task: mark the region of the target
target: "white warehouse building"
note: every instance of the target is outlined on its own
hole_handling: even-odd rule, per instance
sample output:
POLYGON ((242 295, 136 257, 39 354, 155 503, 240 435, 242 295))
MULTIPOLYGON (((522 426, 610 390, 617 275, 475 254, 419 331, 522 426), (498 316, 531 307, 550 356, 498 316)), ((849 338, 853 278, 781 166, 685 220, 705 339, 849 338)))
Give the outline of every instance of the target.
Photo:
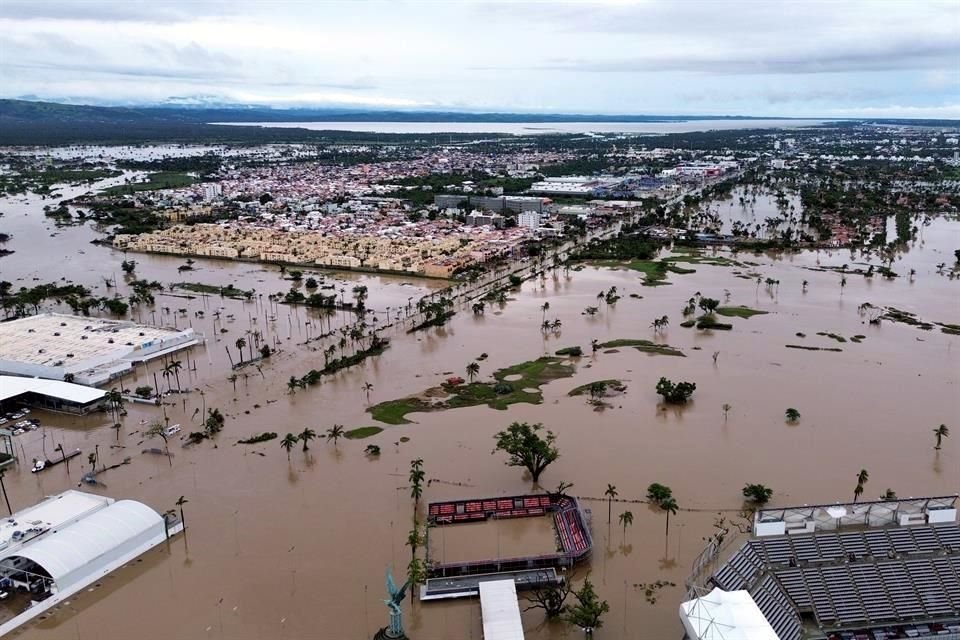
POLYGON ((0 637, 43 613, 166 540, 170 536, 183 530, 180 520, 169 521, 148 506, 132 500, 118 500, 70 489, 14 514, 0 525, 0 590, 8 594, 0 605, 0 637))
POLYGON ((161 328, 124 321, 50 313, 45 313, 0 323, 0 374, 73 382, 94 386, 101 385, 132 370, 136 364, 198 344, 203 338, 190 327, 181 329, 161 328))

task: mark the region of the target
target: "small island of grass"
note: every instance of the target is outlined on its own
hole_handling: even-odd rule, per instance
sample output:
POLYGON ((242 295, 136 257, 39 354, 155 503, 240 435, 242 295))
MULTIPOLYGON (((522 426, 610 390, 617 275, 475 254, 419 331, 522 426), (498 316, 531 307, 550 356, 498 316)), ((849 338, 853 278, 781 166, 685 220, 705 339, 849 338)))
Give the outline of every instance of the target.
POLYGON ((715 312, 716 314, 727 317, 735 317, 747 319, 755 315, 762 315, 770 313, 768 312, 750 308, 745 306, 737 306, 735 307, 728 306, 717 308, 715 312))
POLYGON ((349 430, 344 433, 344 437, 348 439, 363 439, 374 436, 383 431, 383 427, 373 426, 366 426, 349 430))
POLYGON ((573 397, 588 394, 595 395, 598 389, 602 389, 605 393, 608 389, 617 392, 622 392, 627 388, 620 379, 608 379, 593 382, 575 387, 567 395, 573 397))
POLYGON ((427 390, 421 395, 382 402, 367 409, 375 420, 388 424, 402 424, 411 422, 405 417, 409 413, 447 410, 457 408, 484 405, 503 411, 511 404, 519 403, 540 404, 543 400, 540 386, 553 380, 572 376, 575 370, 573 366, 563 363, 561 358, 543 357, 536 360, 525 362, 498 370, 493 373, 493 380, 463 384, 445 383, 438 387, 427 390))
POLYGON ((640 351, 662 355, 678 356, 685 357, 682 351, 669 345, 654 343, 648 340, 640 339, 616 339, 596 345, 601 349, 613 349, 623 347, 632 347, 640 351))

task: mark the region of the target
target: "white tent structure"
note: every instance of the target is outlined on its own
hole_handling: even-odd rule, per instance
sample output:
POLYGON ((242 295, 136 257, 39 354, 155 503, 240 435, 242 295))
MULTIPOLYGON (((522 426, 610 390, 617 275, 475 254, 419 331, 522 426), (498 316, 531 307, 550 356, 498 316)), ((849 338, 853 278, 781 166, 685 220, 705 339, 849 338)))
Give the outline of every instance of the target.
POLYGON ((142 503, 130 500, 115 500, 69 490, 59 496, 49 498, 39 505, 14 514, 4 526, 4 531, 15 528, 28 534, 20 541, 9 540, 0 546, 0 575, 30 585, 31 592, 36 593, 34 604, 18 615, 0 624, 0 637, 62 602, 166 540, 168 536, 182 531, 182 522, 165 523, 164 517, 142 503), (39 518, 44 514, 50 517, 48 522, 39 518))
POLYGON ((690 640, 778 640, 778 636, 749 593, 743 590, 729 592, 716 588, 708 593, 680 605, 680 618, 690 640))

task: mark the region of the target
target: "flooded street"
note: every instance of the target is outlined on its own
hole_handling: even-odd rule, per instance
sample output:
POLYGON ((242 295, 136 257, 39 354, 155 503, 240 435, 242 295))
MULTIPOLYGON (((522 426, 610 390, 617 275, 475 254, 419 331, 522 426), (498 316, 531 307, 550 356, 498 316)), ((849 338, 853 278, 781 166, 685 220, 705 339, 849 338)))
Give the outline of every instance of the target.
MULTIPOLYGON (((860 468, 871 472, 865 497, 879 497, 889 486, 902 497, 956 493, 960 484, 960 337, 887 321, 872 326, 857 309, 864 303, 910 311, 927 322, 960 324, 960 284, 936 270, 960 245, 960 222, 937 218, 893 267, 900 278, 865 277, 822 269, 868 262, 847 250, 762 255, 717 252, 749 266, 684 265, 696 273, 668 275, 668 286, 645 287, 640 271, 588 268, 527 280, 508 302, 474 316, 467 305, 445 326, 409 334, 396 323, 382 332, 392 343, 384 354, 290 394, 286 382, 324 364, 323 341, 304 343, 318 317, 305 307, 270 306, 266 295, 291 288, 277 266, 201 259, 184 273, 184 258, 124 253, 89 243, 99 235, 87 226, 56 228, 41 209, 52 200, 19 196, 0 200, 0 230, 13 236, 0 263, 0 279, 24 286, 66 278, 108 296, 104 277, 116 278, 121 295, 128 293, 119 262, 134 258, 137 278, 256 289, 251 301, 173 291, 158 292, 156 306, 133 311, 142 322, 192 327, 206 335, 206 343, 184 354, 180 383, 189 393, 167 396, 163 408, 130 403, 119 434, 107 414, 79 417, 34 412, 47 427, 15 438, 22 463, 4 478, 14 511, 78 484, 86 454, 97 446, 107 467, 129 456, 133 463, 106 472, 94 493, 143 501, 163 513, 184 495, 187 533, 107 578, 45 620, 22 629, 14 637, 45 640, 369 638, 386 623, 383 576, 387 564, 400 576, 409 558, 407 539, 413 506, 406 481, 409 461, 422 457, 428 483, 420 505, 442 499, 522 494, 532 490, 531 481, 493 450, 495 433, 515 421, 541 423, 556 433, 561 457, 544 472, 540 483, 549 490, 566 481, 591 511, 595 555, 585 568, 612 609, 596 639, 682 637, 677 611, 691 565, 719 514, 739 522, 744 483, 762 483, 774 490, 774 506, 849 500, 860 468), (501 412, 484 406, 409 415, 413 421, 362 440, 313 441, 307 452, 296 446, 289 459, 276 440, 251 446, 236 443, 255 434, 374 425, 366 406, 422 392, 479 360, 481 380, 496 370, 576 345, 583 347, 574 376, 544 384, 542 405, 516 404, 501 412), (185 448, 171 440, 172 463, 141 450, 163 444, 143 439, 144 424, 167 417, 186 432, 199 430, 203 409, 218 407, 227 417, 218 439, 185 448), (709 331, 680 327, 682 307, 698 292, 730 306, 742 305, 767 312, 750 318, 722 318, 733 330, 709 331), (255 330, 280 351, 229 381, 236 340, 255 330), (681 508, 666 536, 664 515, 639 503, 652 481, 671 486, 681 508), (681 349, 685 358, 650 354, 627 347, 590 353, 590 342, 620 338, 651 339, 681 349), (601 411, 569 390, 594 381, 620 379, 627 388, 601 411), (654 390, 660 376, 697 383, 692 401, 682 408, 662 406, 654 390), (85 452, 72 463, 31 475, 28 462, 59 445, 85 452), (637 585, 658 580, 673 582, 652 605, 637 585), (957 431, 935 452, 933 429, 943 422, 957 431), (609 482, 619 490, 609 526, 603 493, 609 482), (596 294, 615 286, 621 298, 615 305, 600 304, 596 294), (547 301, 546 319, 563 321, 559 332, 540 331, 547 301), (650 323, 665 314, 671 323, 655 336, 650 323), (635 522, 624 530, 616 519, 630 509, 635 522), (803 416, 792 426, 783 418, 789 406, 803 416), (368 443, 381 447, 380 457, 364 456, 368 443), (757 275, 780 282, 774 288, 757 282, 757 275), (815 352, 786 345, 842 349, 815 352)), ((431 542, 449 561, 500 553, 499 536, 509 540, 510 553, 540 550, 549 539, 536 519, 497 527, 470 525, 431 531, 431 542)), ((458 640, 482 637, 477 601, 404 605, 408 632, 420 640, 458 640)), ((444 281, 322 271, 349 300, 353 285, 366 286, 380 325, 444 281)), ((523 614, 528 639, 581 636, 561 626, 544 626, 542 611, 523 614)), ((123 386, 154 385, 162 365, 154 361, 123 380, 123 386)), ((331 319, 333 330, 356 319, 340 310, 331 319)), ((64 199, 90 189, 59 189, 64 199)))

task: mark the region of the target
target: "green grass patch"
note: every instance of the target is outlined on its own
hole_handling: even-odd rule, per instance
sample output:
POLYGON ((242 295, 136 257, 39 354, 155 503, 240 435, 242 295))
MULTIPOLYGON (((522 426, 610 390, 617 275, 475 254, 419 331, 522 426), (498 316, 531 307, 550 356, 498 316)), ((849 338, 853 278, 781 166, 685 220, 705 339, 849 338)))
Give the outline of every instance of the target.
POLYGON ((383 427, 373 426, 364 426, 346 431, 344 435, 347 439, 364 439, 375 435, 383 431, 383 427))
POLYGON ((855 335, 850 338, 850 341, 856 343, 861 343, 866 337, 867 336, 861 335, 855 335))
POLYGON ((673 255, 664 259, 664 261, 703 265, 730 267, 741 267, 744 265, 729 258, 721 256, 710 256, 699 253, 684 253, 677 255, 673 255))
POLYGON ((716 314, 727 317, 735 317, 747 319, 755 315, 764 315, 770 313, 768 312, 754 309, 744 306, 738 306, 734 307, 726 306, 724 307, 718 307, 715 312, 716 314))
POLYGON ((102 193, 106 195, 131 195, 138 192, 185 187, 197 183, 200 179, 185 173, 177 172, 162 171, 148 174, 146 181, 142 182, 114 186, 106 189, 102 193))
POLYGON ((214 295, 221 295, 225 297, 236 299, 248 299, 254 295, 254 290, 247 291, 238 289, 231 284, 224 287, 199 283, 181 282, 174 284, 176 288, 197 293, 202 293, 214 295))
POLYGON ((278 437, 277 433, 273 432, 266 432, 246 439, 242 439, 237 442, 240 444, 255 444, 269 441, 277 438, 278 437))
POLYGON ((840 335, 832 333, 826 332, 817 332, 817 336, 828 337, 838 342, 844 343, 847 342, 846 338, 840 335))
POLYGON ((842 349, 833 347, 815 347, 811 346, 797 345, 788 344, 784 346, 787 348, 804 350, 813 351, 821 351, 840 352, 844 351, 842 349))
POLYGON ((709 315, 704 315, 697 319, 696 326, 698 329, 707 330, 709 329, 714 330, 732 330, 732 324, 719 322, 713 317, 709 315))
POLYGON ((685 328, 689 328, 694 327, 696 323, 696 319, 690 319, 683 322, 681 322, 679 326, 685 328))
POLYGON ((648 340, 640 339, 616 339, 599 344, 598 347, 602 349, 613 349, 623 347, 631 347, 640 351, 663 355, 679 356, 684 357, 683 352, 669 345, 654 343, 648 340))
POLYGON ((616 390, 621 390, 625 388, 625 386, 621 380, 615 379, 609 379, 605 380, 601 380, 578 386, 569 391, 567 395, 572 397, 584 395, 590 393, 590 387, 598 382, 604 384, 608 388, 616 390))
POLYGON ((579 357, 583 355, 582 347, 578 346, 571 346, 560 349, 555 352, 555 355, 560 356, 566 356, 579 357))
POLYGON ((408 413, 446 410, 458 408, 484 405, 503 411, 511 404, 519 403, 540 404, 543 398, 540 389, 542 385, 553 380, 572 376, 575 370, 573 366, 563 363, 560 358, 544 357, 494 371, 493 381, 454 385, 445 384, 431 391, 446 393, 445 399, 435 402, 430 402, 419 397, 410 397, 382 402, 367 409, 375 420, 389 424, 402 424, 411 422, 405 418, 408 413))

